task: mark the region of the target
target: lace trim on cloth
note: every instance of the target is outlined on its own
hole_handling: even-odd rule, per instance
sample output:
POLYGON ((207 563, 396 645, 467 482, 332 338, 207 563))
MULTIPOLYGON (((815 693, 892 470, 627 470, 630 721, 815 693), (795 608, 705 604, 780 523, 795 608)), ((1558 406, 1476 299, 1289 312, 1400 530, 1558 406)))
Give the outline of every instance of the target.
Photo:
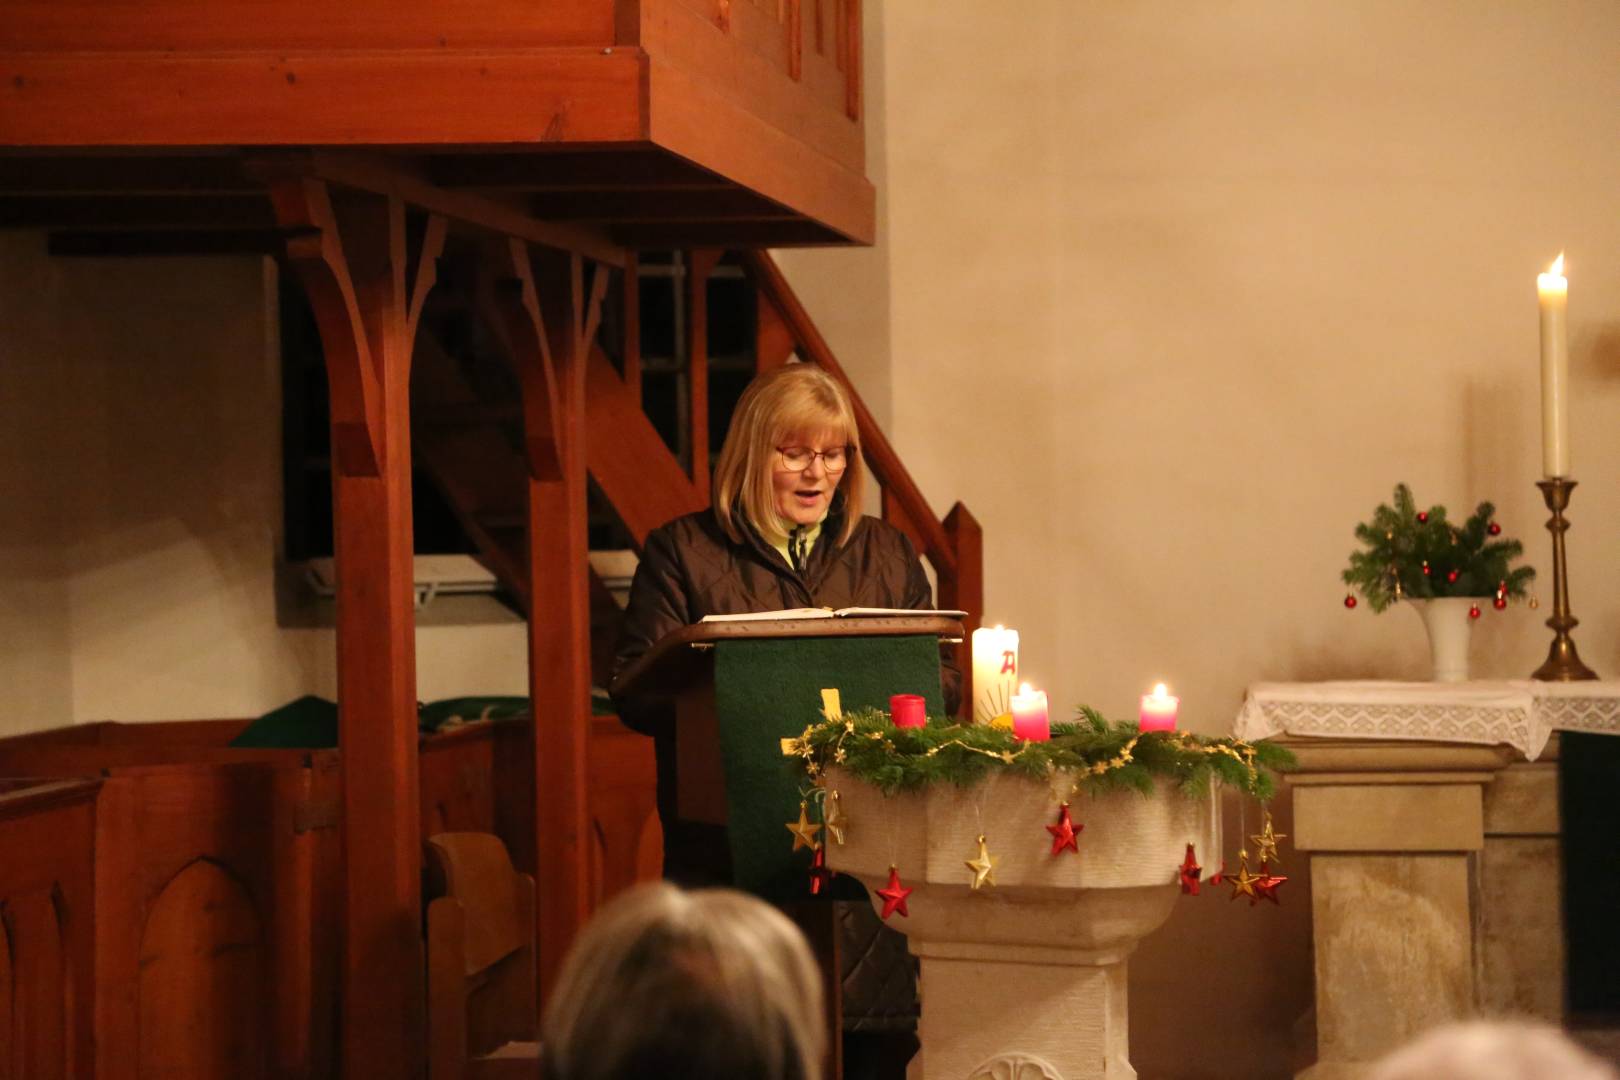
POLYGON ((1265 683, 1252 684, 1235 726, 1236 737, 1251 740, 1282 734, 1325 737, 1437 741, 1511 745, 1529 760, 1537 759, 1554 729, 1620 735, 1620 681, 1557 683, 1515 680, 1450 684, 1381 682, 1265 683))

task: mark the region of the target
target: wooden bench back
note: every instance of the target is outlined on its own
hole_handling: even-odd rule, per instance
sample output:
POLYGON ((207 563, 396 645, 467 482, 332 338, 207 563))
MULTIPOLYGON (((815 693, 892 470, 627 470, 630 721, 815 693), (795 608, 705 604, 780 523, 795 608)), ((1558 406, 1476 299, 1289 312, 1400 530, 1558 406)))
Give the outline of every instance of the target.
POLYGON ((428 906, 429 1080, 450 1080, 493 1075, 479 1060, 511 1042, 533 1043, 538 1029, 534 939, 535 921, 533 878, 514 871, 504 844, 494 834, 464 832, 436 834, 427 841, 428 869, 439 894, 428 906))

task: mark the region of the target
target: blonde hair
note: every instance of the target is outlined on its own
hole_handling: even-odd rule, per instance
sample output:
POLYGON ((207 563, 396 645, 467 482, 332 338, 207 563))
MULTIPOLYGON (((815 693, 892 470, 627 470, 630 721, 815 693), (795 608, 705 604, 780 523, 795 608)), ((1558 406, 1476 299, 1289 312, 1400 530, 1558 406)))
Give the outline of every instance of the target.
POLYGON ((858 449, 857 420, 844 388, 823 370, 811 364, 793 363, 753 379, 741 396, 716 464, 712 485, 713 512, 730 539, 741 543, 745 524, 771 542, 786 538, 776 511, 772 476, 782 439, 826 430, 840 432, 849 449, 846 466, 834 497, 843 497, 843 526, 837 542, 847 542, 860 519, 866 478, 858 449))
POLYGON ((820 1077, 826 1037, 821 976, 801 933, 784 915, 760 900, 733 890, 716 889, 687 893, 661 882, 631 888, 596 914, 570 950, 546 1010, 542 1028, 544 1074, 548 1080, 618 1080, 622 1078, 738 1076, 770 1080, 815 1080, 820 1077))

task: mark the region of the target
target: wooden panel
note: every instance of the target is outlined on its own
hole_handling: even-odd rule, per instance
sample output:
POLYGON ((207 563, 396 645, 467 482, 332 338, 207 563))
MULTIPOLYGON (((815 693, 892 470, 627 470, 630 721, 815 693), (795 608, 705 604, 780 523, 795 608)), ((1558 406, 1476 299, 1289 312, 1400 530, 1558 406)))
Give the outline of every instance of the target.
POLYGON ((390 0, 348 0, 338 5, 321 0, 278 0, 273 4, 244 0, 165 0, 140 4, 108 0, 7 0, 0 4, 0 49, 55 51, 173 51, 345 49, 422 49, 453 50, 613 43, 613 5, 599 0, 437 0, 429 4, 390 0))
MULTIPOLYGON (((656 144, 734 180, 769 199, 794 208, 809 218, 858 243, 871 243, 875 234, 875 191, 859 169, 819 152, 804 141, 756 115, 749 107, 729 100, 706 81, 668 63, 653 62, 649 64, 650 136, 656 144)), ((693 243, 719 246, 726 241, 695 239, 693 243)))
MULTIPOLYGON (((594 222, 674 221, 700 222, 738 220, 796 220, 796 215, 784 207, 746 191, 736 190, 674 190, 652 189, 629 192, 571 192, 536 195, 527 200, 528 209, 536 216, 548 220, 594 222)), ((15 200, 0 200, 0 225, 5 224, 7 212, 15 205, 15 200)))
POLYGON ((662 874, 662 838, 656 810, 656 770, 651 740, 628 730, 614 717, 594 717, 591 727, 589 796, 594 833, 593 906, 597 906, 639 881, 657 880, 662 874))
MULTIPOLYGON (((783 40, 782 28, 747 6, 734 6, 731 35, 676 0, 648 0, 643 5, 642 44, 654 69, 673 67, 704 86, 710 94, 744 110, 760 123, 789 134, 805 147, 856 173, 864 170, 865 144, 863 127, 846 115, 844 82, 828 60, 825 66, 832 76, 811 86, 791 75, 792 44, 783 40)), ((655 116, 660 109, 663 91, 654 83, 651 104, 655 116)))
POLYGON ((18 1035, 14 1017, 13 966, 11 956, 9 921, 0 909, 0 1080, 12 1080, 16 1075, 15 1051, 18 1044, 18 1035))
POLYGON ((95 984, 92 910, 96 893, 93 875, 95 800, 100 783, 43 781, 33 784, 0 781, 0 1077, 27 1080, 91 1077, 95 1064, 91 991, 95 984))
MULTIPOLYGON (((429 160, 428 171, 433 182, 449 187, 472 187, 485 191, 584 191, 589 192, 631 190, 723 190, 729 187, 722 179, 703 169, 654 150, 568 152, 563 148, 541 148, 519 153, 497 153, 436 157, 429 160)), ((0 168, 0 184, 7 174, 0 168)))
POLYGON ((643 137, 641 57, 631 51, 562 49, 466 56, 448 52, 328 54, 290 52, 200 58, 179 56, 77 55, 0 51, 0 144, 27 146, 259 145, 604 142, 635 141, 643 137))
POLYGON ((72 988, 64 981, 68 970, 64 961, 67 947, 50 889, 39 889, 7 897, 4 915, 15 944, 19 1007, 17 1073, 32 1080, 65 1080, 70 1074, 66 1036, 72 988))
POLYGON ((199 858, 184 869, 153 899, 141 943, 139 995, 139 1071, 143 1080, 181 1076, 197 1078, 254 1078, 267 1076, 267 1041, 263 1013, 259 1007, 265 985, 266 947, 260 917, 244 885, 213 863, 199 858))

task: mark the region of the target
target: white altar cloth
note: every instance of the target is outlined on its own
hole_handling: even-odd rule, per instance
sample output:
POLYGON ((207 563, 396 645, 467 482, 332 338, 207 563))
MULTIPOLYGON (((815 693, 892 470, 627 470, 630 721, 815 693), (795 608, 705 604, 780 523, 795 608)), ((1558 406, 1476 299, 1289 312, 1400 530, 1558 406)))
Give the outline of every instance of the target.
POLYGON ((1238 738, 1253 740, 1283 734, 1324 737, 1437 741, 1512 745, 1529 760, 1537 759, 1553 731, 1578 731, 1620 735, 1620 681, 1546 682, 1527 680, 1504 680, 1455 683, 1372 681, 1293 683, 1259 683, 1251 685, 1234 729, 1238 738))

